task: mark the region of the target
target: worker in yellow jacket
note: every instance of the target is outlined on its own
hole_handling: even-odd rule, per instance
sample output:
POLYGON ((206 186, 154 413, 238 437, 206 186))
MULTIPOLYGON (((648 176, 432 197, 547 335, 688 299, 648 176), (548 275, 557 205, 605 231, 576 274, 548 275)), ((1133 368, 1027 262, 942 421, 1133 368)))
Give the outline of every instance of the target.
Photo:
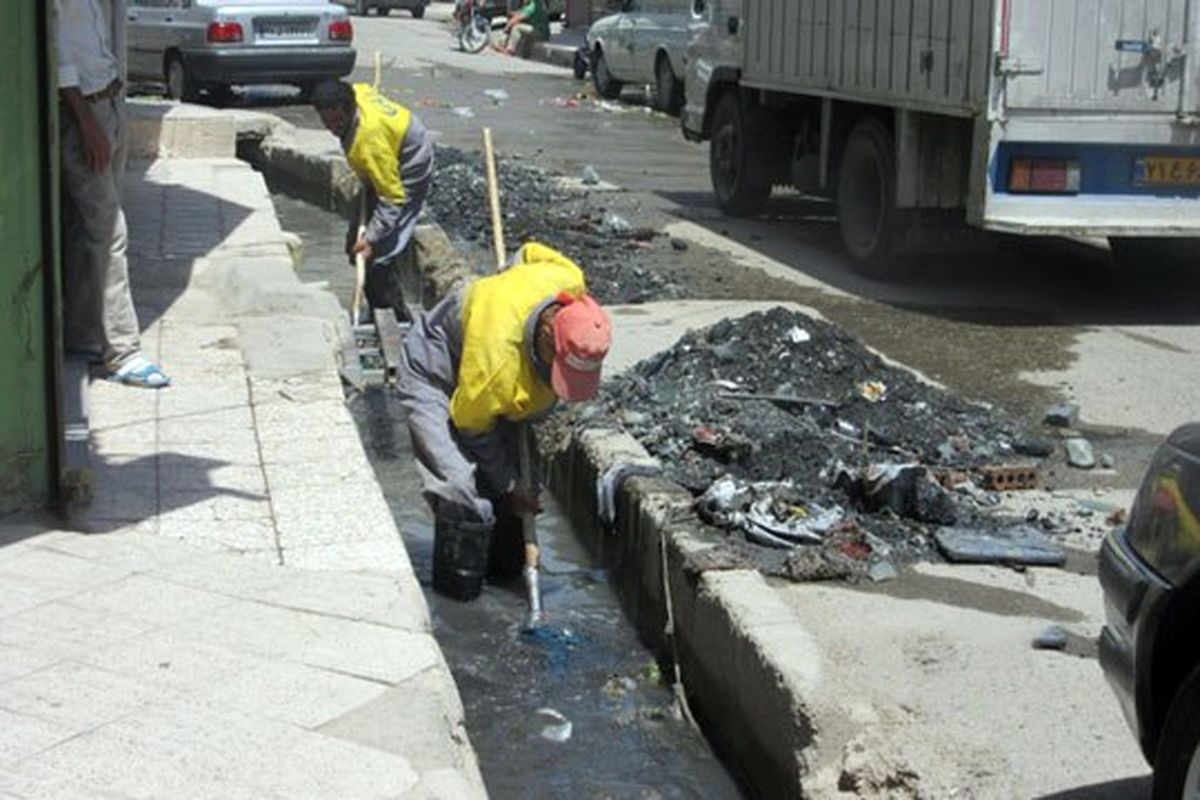
POLYGON ((608 316, 588 293, 582 271, 564 255, 534 242, 522 247, 507 271, 470 282, 415 319, 405 340, 398 384, 427 501, 431 504, 436 524, 434 589, 465 600, 477 596, 490 563, 492 572, 515 578, 524 563, 519 515, 540 510, 537 492, 518 488, 517 423, 535 420, 550 411, 557 401, 576 402, 594 398, 612 337, 608 316))
POLYGON ((348 248, 351 259, 361 252, 369 265, 367 295, 372 307, 391 306, 387 293, 391 291, 391 270, 385 268, 405 250, 411 240, 430 185, 434 169, 434 147, 422 122, 407 108, 390 100, 369 84, 330 80, 317 85, 311 100, 327 129, 339 138, 349 164, 367 188, 372 212, 364 232, 359 237, 356 223, 348 248))

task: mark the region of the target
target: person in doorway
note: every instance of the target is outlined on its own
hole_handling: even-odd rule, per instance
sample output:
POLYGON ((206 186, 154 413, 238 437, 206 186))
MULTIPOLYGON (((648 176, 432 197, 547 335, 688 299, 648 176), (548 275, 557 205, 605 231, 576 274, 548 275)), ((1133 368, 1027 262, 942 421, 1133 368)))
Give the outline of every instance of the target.
POLYGON ((358 253, 364 256, 368 265, 366 292, 370 307, 397 307, 392 264, 408 246, 411 241, 433 177, 435 156, 433 143, 420 119, 405 107, 390 100, 369 84, 329 80, 315 87, 312 102, 327 129, 338 137, 351 167, 363 182, 368 193, 370 217, 361 236, 354 219, 347 249, 351 262, 358 253))
POLYGON ((524 563, 519 515, 540 511, 538 491, 521 489, 518 480, 518 425, 548 413, 557 401, 578 402, 595 397, 612 337, 608 316, 588 293, 581 269, 563 255, 538 243, 528 243, 516 255, 513 266, 496 275, 477 279, 453 292, 428 312, 417 315, 405 340, 398 383, 426 499, 436 517, 434 588, 467 601, 480 592, 484 573, 515 578, 524 563), (444 564, 442 543, 453 538, 461 540, 458 555, 468 553, 474 564, 444 564))
POLYGON ((131 294, 127 254, 127 226, 121 203, 121 183, 125 168, 128 132, 124 99, 125 0, 56 0, 57 21, 58 89, 62 127, 60 146, 62 186, 64 346, 69 354, 83 355, 103 365, 111 381, 156 389, 170 384, 165 374, 142 354, 139 325, 131 294))
POLYGON ((504 44, 497 47, 501 52, 527 59, 531 56, 533 43, 549 41, 550 29, 549 19, 543 0, 529 0, 525 4, 510 14, 504 28, 505 38, 504 44))

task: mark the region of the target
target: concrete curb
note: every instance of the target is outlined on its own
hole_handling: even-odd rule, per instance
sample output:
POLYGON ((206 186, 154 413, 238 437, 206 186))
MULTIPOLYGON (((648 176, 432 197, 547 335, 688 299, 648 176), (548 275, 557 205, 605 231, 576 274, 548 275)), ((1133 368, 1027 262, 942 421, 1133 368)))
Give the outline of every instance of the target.
POLYGON ((613 465, 654 461, 639 443, 626 433, 592 429, 580 433, 570 440, 548 444, 549 485, 570 512, 577 529, 602 561, 612 566, 626 610, 643 639, 665 656, 677 658, 690 705, 721 756, 759 797, 800 796, 807 771, 806 752, 816 743, 813 715, 806 705, 820 674, 818 645, 755 569, 728 569, 707 557, 720 544, 720 536, 704 526, 691 510, 691 496, 682 487, 661 478, 630 478, 616 496, 617 521, 611 534, 600 526, 595 480, 613 465), (668 621, 667 592, 673 613, 673 625, 668 621))
POLYGON ((570 45, 560 45, 543 42, 537 42, 532 47, 530 59, 538 62, 573 70, 575 54, 578 48, 570 45))

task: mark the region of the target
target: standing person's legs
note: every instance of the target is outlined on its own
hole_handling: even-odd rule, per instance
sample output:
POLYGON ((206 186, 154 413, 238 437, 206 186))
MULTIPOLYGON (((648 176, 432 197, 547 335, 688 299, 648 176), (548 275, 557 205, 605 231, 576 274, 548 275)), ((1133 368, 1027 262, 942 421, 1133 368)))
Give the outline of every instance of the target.
POLYGON ((106 360, 110 370, 116 371, 140 353, 140 329, 131 293, 127 253, 127 226, 121 199, 121 190, 128 154, 128 129, 123 96, 95 104, 114 145, 111 171, 117 202, 105 282, 104 305, 104 326, 107 343, 106 360))
POLYGON ((65 230, 74 238, 63 250, 68 253, 69 277, 66 292, 78 293, 71 312, 79 315, 67 325, 70 332, 79 323, 85 324, 98 303, 88 298, 91 291, 101 297, 99 318, 103 341, 105 362, 109 371, 122 380, 149 386, 165 386, 166 380, 158 368, 141 358, 139 328, 130 292, 128 273, 126 224, 120 197, 120 174, 124 168, 126 156, 124 121, 120 98, 92 103, 92 110, 98 122, 108 135, 114 154, 109 168, 101 172, 93 171, 86 160, 78 127, 69 114, 63 114, 62 165, 64 195, 72 205, 71 227, 65 230))
POLYGON ((407 199, 400 210, 400 215, 392 232, 378 243, 375 255, 367 269, 366 295, 371 308, 394 308, 400 316, 404 311, 404 299, 396 272, 398 260, 411 243, 432 181, 427 178, 406 184, 407 199))

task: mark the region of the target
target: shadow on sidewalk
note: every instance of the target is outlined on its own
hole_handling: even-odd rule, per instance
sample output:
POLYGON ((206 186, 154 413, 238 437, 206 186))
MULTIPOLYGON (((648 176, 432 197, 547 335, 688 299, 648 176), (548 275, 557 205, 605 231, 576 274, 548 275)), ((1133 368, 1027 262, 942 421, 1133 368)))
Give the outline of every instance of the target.
POLYGON ((246 167, 240 163, 214 164, 186 159, 162 159, 155 161, 129 161, 123 192, 127 220, 130 280, 141 328, 145 329, 163 317, 192 283, 198 263, 226 246, 252 247, 263 242, 235 240, 234 234, 255 212, 254 207, 239 201, 245 193, 238 185, 246 179, 246 167), (193 188, 185 183, 198 169, 210 169, 219 193, 211 193, 193 188), (222 180, 220 173, 225 169, 230 170, 230 180, 222 180))
MULTIPOLYGON (((161 520, 170 516, 183 523, 193 523, 197 526, 216 526, 240 520, 268 519, 267 494, 220 485, 212 474, 221 469, 238 466, 227 461, 172 452, 162 452, 113 462, 102 456, 95 456, 93 494, 91 503, 71 511, 70 528, 85 533, 110 533, 151 520, 161 520)), ((243 469, 254 471, 255 466, 245 465, 243 469)))

